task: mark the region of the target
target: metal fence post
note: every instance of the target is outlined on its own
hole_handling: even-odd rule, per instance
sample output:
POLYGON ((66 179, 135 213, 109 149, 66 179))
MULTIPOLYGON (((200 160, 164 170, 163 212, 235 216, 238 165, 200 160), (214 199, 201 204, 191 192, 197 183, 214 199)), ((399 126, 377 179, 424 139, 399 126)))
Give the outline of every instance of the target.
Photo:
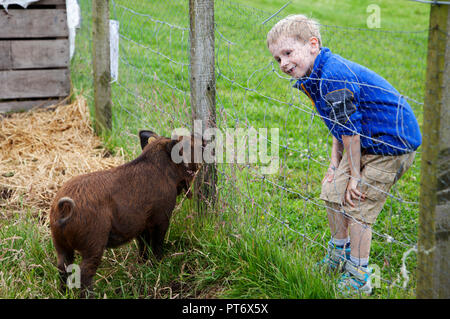
POLYGON ((94 93, 95 115, 95 128, 98 134, 108 129, 111 129, 111 82, 110 59, 109 28, 109 0, 92 0, 92 27, 93 55, 93 75, 94 93))
POLYGON ((450 150, 449 109, 450 103, 448 83, 450 79, 450 67, 448 61, 450 61, 450 43, 449 39, 450 23, 450 11, 448 5, 436 5, 431 5, 427 66, 427 74, 423 121, 423 137, 421 171, 419 231, 418 247, 417 288, 417 298, 450 298, 450 279, 449 268, 450 248, 449 244, 450 222, 450 150))
MULTIPOLYGON (((215 58, 214 53, 215 49, 214 22, 214 0, 189 0, 190 29, 190 86, 193 129, 195 121, 201 121, 202 127, 202 134, 207 128, 216 128, 215 81, 215 58)), ((208 206, 214 205, 215 199, 217 173, 215 163, 208 164, 204 163, 200 172, 199 172, 195 182, 195 192, 200 211, 207 211, 208 206)))

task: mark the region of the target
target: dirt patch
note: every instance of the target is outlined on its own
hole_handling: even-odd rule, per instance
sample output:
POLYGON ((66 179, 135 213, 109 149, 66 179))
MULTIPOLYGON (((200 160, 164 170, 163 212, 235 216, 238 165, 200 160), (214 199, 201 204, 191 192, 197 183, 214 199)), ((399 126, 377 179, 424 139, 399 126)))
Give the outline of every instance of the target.
POLYGON ((103 147, 100 138, 95 135, 90 124, 88 107, 86 101, 83 97, 78 97, 74 103, 57 107, 50 111, 39 109, 24 113, 19 113, 0 118, 0 211, 2 215, 6 214, 10 211, 26 206, 34 207, 47 211, 56 192, 67 180, 74 176, 98 170, 110 168, 124 163, 124 155, 121 149, 117 151, 115 157, 103 147))

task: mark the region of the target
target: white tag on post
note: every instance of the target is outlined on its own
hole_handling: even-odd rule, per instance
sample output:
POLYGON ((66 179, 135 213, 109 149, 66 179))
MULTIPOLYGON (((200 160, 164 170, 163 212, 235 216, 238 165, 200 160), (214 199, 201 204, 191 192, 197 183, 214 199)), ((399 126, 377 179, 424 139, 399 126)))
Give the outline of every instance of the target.
POLYGON ((112 82, 116 82, 118 79, 119 56, 119 21, 115 20, 110 20, 109 22, 110 38, 110 58, 111 78, 112 82))

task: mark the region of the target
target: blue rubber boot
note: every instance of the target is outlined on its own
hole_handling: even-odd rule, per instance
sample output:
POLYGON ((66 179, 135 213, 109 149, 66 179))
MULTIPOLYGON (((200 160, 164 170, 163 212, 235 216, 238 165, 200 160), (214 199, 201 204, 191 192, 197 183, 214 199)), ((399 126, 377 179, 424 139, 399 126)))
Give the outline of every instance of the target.
POLYGON ((368 294, 368 295, 372 293, 372 289, 370 277, 371 277, 373 270, 369 267, 356 266, 349 260, 347 260, 344 266, 344 273, 341 278, 338 284, 338 289, 343 295, 350 296, 358 294, 368 294))

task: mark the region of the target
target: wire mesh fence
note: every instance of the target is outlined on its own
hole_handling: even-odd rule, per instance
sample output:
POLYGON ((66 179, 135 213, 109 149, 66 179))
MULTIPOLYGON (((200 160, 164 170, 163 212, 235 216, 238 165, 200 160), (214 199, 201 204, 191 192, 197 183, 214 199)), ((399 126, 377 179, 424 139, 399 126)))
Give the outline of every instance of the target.
MULTIPOLYGON (((225 139, 230 138, 238 151, 224 154, 225 159, 217 164, 218 176, 215 213, 232 225, 243 227, 250 236, 264 237, 267 242, 283 249, 301 249, 315 256, 323 256, 331 237, 327 217, 327 209, 342 213, 340 209, 329 207, 320 197, 323 177, 327 171, 330 161, 332 135, 323 122, 327 120, 332 128, 344 126, 338 117, 322 116, 308 95, 293 87, 296 82, 281 72, 266 46, 266 34, 279 18, 267 19, 272 13, 226 0, 217 0, 215 4, 215 51, 217 126, 225 139), (266 148, 255 161, 251 161, 247 152, 238 160, 239 148, 249 144, 253 136, 266 148), (271 164, 276 169, 267 171, 271 164)), ((111 19, 119 21, 119 79, 112 84, 112 139, 124 148, 131 158, 140 153, 136 137, 139 129, 146 128, 169 137, 174 129, 182 127, 192 131, 189 77, 189 2, 180 0, 167 2, 128 0, 115 0, 111 3, 111 19)), ((416 32, 388 31, 320 25, 323 45, 339 55, 365 66, 395 85, 397 91, 389 93, 398 99, 395 106, 409 105, 421 124, 426 62, 427 30, 416 32)), ((420 148, 414 164, 391 189, 368 185, 387 199, 376 223, 370 226, 373 236, 369 263, 377 265, 380 269, 383 289, 388 295, 393 287, 411 289, 415 287, 416 256, 410 253, 416 249, 418 232, 420 156, 420 148)), ((89 98, 92 108, 91 11, 91 0, 79 0, 82 11, 82 25, 77 34, 75 55, 72 61, 72 77, 76 89, 89 98)), ((363 92, 360 96, 382 95, 379 88, 359 83, 345 83, 339 80, 328 79, 329 88, 323 87, 327 92, 348 87, 363 92)), ((371 147, 375 147, 374 141, 397 149, 408 148, 408 143, 400 145, 363 135, 371 147)), ((379 126, 390 124, 385 110, 379 109, 379 126)), ((395 127, 399 132, 407 126, 398 116, 395 127)))

